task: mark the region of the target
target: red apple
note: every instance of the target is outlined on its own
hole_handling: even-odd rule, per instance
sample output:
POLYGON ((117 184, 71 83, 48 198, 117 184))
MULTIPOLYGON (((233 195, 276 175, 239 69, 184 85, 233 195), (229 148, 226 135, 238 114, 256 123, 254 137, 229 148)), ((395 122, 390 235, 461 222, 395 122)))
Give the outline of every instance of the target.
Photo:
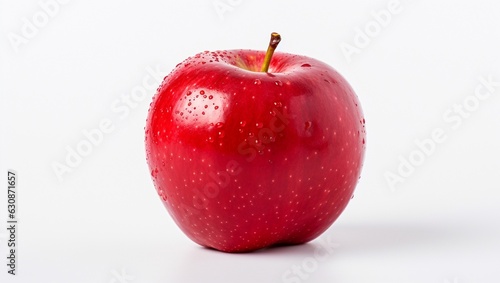
POLYGON ((330 66, 312 58, 284 53, 273 54, 280 37, 273 32, 268 52, 250 50, 206 51, 189 58, 180 64, 165 78, 151 104, 146 125, 146 155, 155 187, 163 203, 176 223, 188 237, 200 245, 227 252, 245 252, 275 245, 300 244, 313 240, 326 230, 339 216, 350 200, 360 175, 365 148, 365 122, 358 98, 346 80, 330 66))

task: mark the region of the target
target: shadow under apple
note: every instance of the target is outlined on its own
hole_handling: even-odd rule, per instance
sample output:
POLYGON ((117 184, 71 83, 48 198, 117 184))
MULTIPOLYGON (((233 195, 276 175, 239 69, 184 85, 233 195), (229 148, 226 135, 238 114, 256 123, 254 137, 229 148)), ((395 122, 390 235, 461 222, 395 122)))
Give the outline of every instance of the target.
MULTIPOLYGON (((445 245, 452 239, 456 239, 461 230, 457 227, 436 223, 392 223, 388 222, 381 224, 340 224, 334 225, 325 233, 317 239, 307 244, 290 246, 276 246, 248 253, 229 254, 206 248, 195 247, 187 254, 180 258, 180 269, 176 275, 178 282, 248 282, 278 282, 287 271, 298 266, 311 271, 319 265, 334 265, 345 257, 358 257, 363 260, 370 259, 376 260, 380 257, 392 254, 396 255, 414 251, 433 253, 436 246, 445 245)), ((319 268, 322 274, 332 272, 329 268, 319 268)), ((336 274, 326 274, 333 279, 336 274)))

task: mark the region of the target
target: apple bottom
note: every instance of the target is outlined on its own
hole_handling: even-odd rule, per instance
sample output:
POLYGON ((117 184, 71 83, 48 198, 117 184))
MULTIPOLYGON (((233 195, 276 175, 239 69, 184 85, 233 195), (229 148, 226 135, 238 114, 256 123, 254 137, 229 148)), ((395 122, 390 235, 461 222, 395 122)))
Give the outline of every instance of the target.
MULTIPOLYGON (((247 252, 275 245, 290 245, 301 244, 311 241, 325 231, 338 217, 347 205, 352 195, 359 176, 356 170, 339 166, 341 159, 346 159, 328 147, 321 150, 300 148, 288 149, 286 154, 277 152, 270 156, 258 156, 253 159, 236 156, 215 159, 210 157, 210 153, 197 152, 196 156, 202 160, 201 164, 195 164, 189 156, 192 150, 187 150, 171 162, 180 168, 190 168, 187 176, 196 175, 200 178, 192 178, 188 187, 185 183, 186 176, 174 172, 175 166, 171 171, 167 171, 164 178, 169 180, 170 195, 163 192, 162 188, 157 188, 164 204, 172 217, 187 236, 200 245, 226 252, 247 252)), ((348 167, 357 168, 360 160, 349 163, 348 167)))

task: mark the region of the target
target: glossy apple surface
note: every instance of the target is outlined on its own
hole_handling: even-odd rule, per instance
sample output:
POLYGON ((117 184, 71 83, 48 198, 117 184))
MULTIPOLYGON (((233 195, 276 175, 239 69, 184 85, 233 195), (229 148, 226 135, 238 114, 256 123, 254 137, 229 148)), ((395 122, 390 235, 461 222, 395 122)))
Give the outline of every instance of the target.
POLYGON ((346 80, 330 66, 309 57, 280 53, 274 54, 268 72, 258 72, 266 52, 247 50, 229 50, 201 53, 182 62, 166 77, 154 98, 149 111, 146 128, 146 156, 155 187, 164 205, 177 224, 187 236, 200 245, 227 252, 246 252, 278 244, 298 244, 307 242, 319 236, 337 219, 350 200, 360 175, 365 148, 365 122, 358 98, 346 80))

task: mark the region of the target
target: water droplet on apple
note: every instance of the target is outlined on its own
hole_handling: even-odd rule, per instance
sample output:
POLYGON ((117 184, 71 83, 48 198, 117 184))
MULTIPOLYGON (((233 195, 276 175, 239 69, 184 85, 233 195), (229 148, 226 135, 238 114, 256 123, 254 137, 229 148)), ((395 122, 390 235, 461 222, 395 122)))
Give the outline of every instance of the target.
POLYGON ((208 105, 204 105, 205 110, 207 107, 208 109, 208 105))
POLYGON ((282 86, 283 84, 281 81, 277 80, 276 82, 275 80, 275 85, 278 86, 282 86))
POLYGON ((191 91, 187 91, 186 96, 189 96, 193 93, 191 91))
POLYGON ((218 122, 214 125, 218 128, 222 128, 224 125, 224 123, 222 122, 218 122))
POLYGON ((245 127, 246 123, 246 121, 242 120, 244 121, 240 121, 239 125, 240 123, 240 126, 245 127))
POLYGON ((363 137, 362 144, 365 144, 365 139, 363 137))
POLYGON ((213 143, 214 142, 214 138, 210 136, 207 138, 207 140, 208 142, 213 143))
POLYGON ((215 106, 214 108, 216 111, 219 107, 220 106, 215 106))
POLYGON ((224 131, 219 131, 218 133, 218 137, 221 138, 223 138, 225 135, 224 131))
POLYGON ((210 100, 213 99, 213 95, 209 95, 208 97, 210 100))
POLYGON ((158 191, 158 194, 162 200, 166 202, 167 200, 167 198, 164 192, 161 188, 158 188, 157 193, 158 191))
POLYGON ((311 65, 307 63, 303 64, 302 63, 301 67, 311 67, 311 65))
POLYGON ((312 122, 311 121, 307 121, 306 123, 305 121, 305 129, 307 132, 310 128, 311 130, 312 124, 312 122))
POLYGON ((199 94, 200 93, 202 95, 206 94, 205 93, 205 91, 204 90, 200 90, 199 94))
POLYGON ((262 82, 258 79, 255 79, 254 82, 255 85, 260 85, 261 83, 262 82))
POLYGON ((158 170, 156 167, 155 169, 151 171, 151 174, 153 178, 156 178, 157 172, 158 174, 158 170))
POLYGON ((274 105, 279 108, 282 107, 282 103, 280 101, 276 101, 275 100, 274 105))
POLYGON ((261 122, 257 122, 256 125, 256 127, 260 129, 261 128, 263 127, 263 123, 261 122))

